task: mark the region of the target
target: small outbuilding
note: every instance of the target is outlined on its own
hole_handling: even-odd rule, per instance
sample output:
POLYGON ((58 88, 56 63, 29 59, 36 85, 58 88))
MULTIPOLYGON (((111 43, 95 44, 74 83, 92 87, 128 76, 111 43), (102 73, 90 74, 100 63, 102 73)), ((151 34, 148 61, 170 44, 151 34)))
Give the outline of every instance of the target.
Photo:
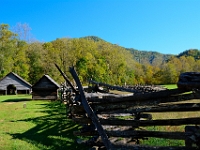
POLYGON ((46 75, 45 75, 37 81, 32 87, 32 99, 38 100, 37 99, 41 100, 39 99, 50 100, 54 100, 58 99, 58 90, 60 86, 60 85, 53 80, 50 76, 46 75))
POLYGON ((32 85, 23 79, 23 78, 16 74, 12 72, 11 72, 9 73, 5 76, 5 77, 0 80, 0 94, 3 95, 20 94, 29 94, 31 93, 31 89, 32 85))

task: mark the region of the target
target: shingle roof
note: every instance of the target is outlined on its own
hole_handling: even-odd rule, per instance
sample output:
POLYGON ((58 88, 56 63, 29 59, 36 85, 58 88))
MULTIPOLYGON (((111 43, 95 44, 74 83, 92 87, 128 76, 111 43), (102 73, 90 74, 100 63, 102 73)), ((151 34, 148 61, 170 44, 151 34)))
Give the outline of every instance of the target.
POLYGON ((59 88, 60 86, 57 82, 52 79, 49 75, 43 75, 49 79, 49 81, 50 81, 54 84, 59 88))
POLYGON ((46 78, 57 87, 59 88, 60 86, 57 82, 53 80, 50 76, 45 74, 45 75, 42 76, 32 87, 33 87, 41 81, 41 79, 45 77, 46 78))
POLYGON ((15 85, 18 90, 24 90, 31 89, 32 85, 21 77, 13 72, 8 73, 5 77, 3 77, 0 81, 0 90, 6 90, 8 85, 12 84, 15 85))
POLYGON ((7 77, 8 76, 13 75, 25 83, 29 86, 31 87, 32 85, 21 77, 15 73, 13 72, 11 72, 9 73, 0 80, 1 81, 7 77))
POLYGON ((31 87, 32 85, 21 77, 13 72, 10 72, 7 76, 10 74, 12 74, 24 82, 31 87))

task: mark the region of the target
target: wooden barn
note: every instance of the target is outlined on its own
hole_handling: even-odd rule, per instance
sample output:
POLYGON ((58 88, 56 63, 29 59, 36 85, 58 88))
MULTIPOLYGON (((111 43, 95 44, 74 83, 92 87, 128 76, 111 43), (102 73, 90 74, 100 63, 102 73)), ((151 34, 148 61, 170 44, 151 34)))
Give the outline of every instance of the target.
POLYGON ((60 85, 53 80, 50 76, 46 75, 45 75, 37 81, 32 87, 32 99, 41 99, 50 100, 54 100, 58 99, 58 90, 60 86, 60 85))
POLYGON ((9 73, 8 73, 5 77, 0 80, 0 94, 2 95, 19 94, 30 94, 31 90, 31 86, 33 86, 18 75, 12 72, 11 72, 9 73))

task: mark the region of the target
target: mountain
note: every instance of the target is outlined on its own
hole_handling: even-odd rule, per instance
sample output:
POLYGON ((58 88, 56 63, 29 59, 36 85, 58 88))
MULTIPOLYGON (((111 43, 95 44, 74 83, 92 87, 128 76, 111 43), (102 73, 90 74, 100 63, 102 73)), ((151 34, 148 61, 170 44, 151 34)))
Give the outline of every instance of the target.
POLYGON ((187 57, 190 56, 194 57, 196 59, 200 59, 200 50, 196 49, 188 49, 190 50, 186 50, 181 53, 177 56, 179 58, 183 56, 187 57))
POLYGON ((81 38, 94 41, 95 42, 100 42, 98 41, 109 43, 104 40, 96 36, 84 36, 86 37, 81 37, 81 38))
POLYGON ((140 63, 142 64, 146 64, 148 63, 152 65, 159 65, 167 61, 173 56, 175 55, 165 54, 163 54, 158 52, 150 51, 142 51, 131 48, 125 48, 128 50, 133 54, 134 60, 135 60, 140 63))
POLYGON ((172 56, 178 57, 178 58, 182 56, 191 56, 195 58, 196 59, 200 59, 200 50, 196 49, 193 49, 187 50, 183 52, 178 55, 167 54, 163 54, 158 52, 152 51, 145 51, 137 50, 133 48, 128 48, 122 47, 118 45, 110 43, 96 36, 85 36, 87 37, 82 37, 82 38, 94 41, 95 42, 104 42, 108 44, 114 45, 116 47, 123 48, 129 51, 133 54, 133 59, 141 64, 150 64, 156 66, 158 66, 163 63, 168 61, 172 56))
POLYGON ((150 51, 145 51, 137 50, 133 48, 128 48, 122 47, 118 45, 110 43, 96 36, 85 36, 87 37, 82 37, 82 38, 94 41, 95 42, 104 42, 108 44, 114 45, 116 47, 123 48, 129 51, 133 54, 133 59, 138 62, 142 64, 149 64, 158 66, 159 65, 167 61, 173 56, 175 55, 165 54, 163 54, 158 52, 150 51))

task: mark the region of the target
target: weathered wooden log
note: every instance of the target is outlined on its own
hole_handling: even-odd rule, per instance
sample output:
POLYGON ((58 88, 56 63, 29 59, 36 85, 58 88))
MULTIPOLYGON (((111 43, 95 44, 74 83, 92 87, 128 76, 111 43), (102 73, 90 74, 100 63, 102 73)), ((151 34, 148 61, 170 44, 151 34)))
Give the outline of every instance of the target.
POLYGON ((200 98, 199 94, 193 93, 189 93, 191 94, 186 94, 182 95, 167 97, 154 99, 140 100, 126 101, 122 101, 114 103, 115 102, 103 103, 92 103, 91 106, 96 112, 105 112, 122 110, 122 113, 129 112, 129 108, 132 109, 148 107, 156 106, 162 103, 177 102, 189 100, 198 99, 200 98))
POLYGON ((191 146, 195 145, 200 148, 200 126, 186 126, 185 128, 185 132, 190 132, 194 133, 190 136, 188 136, 188 137, 185 141, 185 145, 188 147, 193 147, 191 146))
POLYGON ((181 74, 180 73, 179 79, 177 84, 178 88, 183 89, 191 89, 189 90, 194 89, 200 89, 200 72, 186 72, 181 74))
POLYGON ((85 111, 83 106, 82 105, 78 105, 72 104, 74 105, 70 107, 70 109, 71 113, 76 114, 83 114, 87 112, 85 111))
POLYGON ((89 101, 91 100, 89 99, 95 99, 96 97, 96 99, 111 98, 123 98, 128 96, 132 96, 133 94, 134 93, 126 94, 119 94, 105 93, 91 93, 85 92, 86 99, 89 101))
POLYGON ((195 117, 193 118, 174 119, 170 119, 154 120, 130 120, 114 119, 100 119, 101 124, 104 125, 114 125, 131 126, 135 127, 148 126, 164 126, 171 125, 176 126, 190 124, 200 124, 200 117, 195 117))
POLYGON ((146 114, 142 113, 115 113, 109 114, 109 111, 106 115, 106 112, 105 114, 101 113, 102 114, 98 114, 96 115, 100 118, 107 118, 122 117, 126 117, 128 119, 136 119, 134 120, 138 119, 136 120, 145 119, 151 120, 152 119, 152 115, 150 114, 148 114, 144 113, 146 114))
POLYGON ((156 92, 168 89, 163 87, 164 86, 152 85, 138 85, 130 86, 130 85, 126 87, 132 89, 136 90, 141 93, 147 93, 156 92))
POLYGON ((169 139, 184 140, 189 136, 193 135, 193 133, 189 132, 188 133, 182 132, 170 132, 154 131, 137 131, 131 130, 133 131, 109 131, 106 133, 110 136, 119 137, 125 137, 140 138, 149 137, 162 138, 169 139))
POLYGON ((93 121, 89 118, 83 117, 74 116, 76 117, 72 117, 72 120, 77 123, 82 124, 91 124, 92 122, 93 121))
POLYGON ((113 90, 124 91, 134 93, 138 93, 138 91, 136 90, 132 90, 132 89, 119 86, 115 86, 104 83, 98 82, 91 80, 88 81, 94 84, 98 84, 100 86, 104 86, 108 87, 108 88, 113 90))
POLYGON ((55 64, 56 67, 62 75, 66 81, 69 86, 70 86, 74 93, 78 94, 78 92, 75 88, 71 83, 65 73, 59 68, 57 64, 55 64))
POLYGON ((141 107, 143 106, 138 107, 138 106, 129 107, 124 109, 112 110, 108 109, 110 110, 104 111, 103 112, 101 111, 97 113, 101 114, 113 114, 128 113, 151 112, 184 112, 189 111, 187 112, 192 111, 200 111, 200 103, 186 103, 182 104, 170 104, 166 105, 152 106, 145 106, 141 107))
MULTIPOLYGON (((112 137, 108 139, 111 141, 111 142, 113 146, 112 150, 197 150, 199 149, 194 147, 174 146, 152 146, 138 145, 135 141, 134 144, 132 144, 131 139, 125 139, 125 141, 123 137, 123 139, 119 139, 114 137, 112 137)), ((90 141, 80 140, 81 141, 77 143, 85 144, 90 146, 92 145, 96 145, 95 147, 96 149, 100 148, 101 149, 103 144, 98 138, 95 142, 93 139, 93 137, 91 141, 94 141, 91 143, 90 141)), ((104 147, 103 149, 105 149, 104 147)))
MULTIPOLYGON (((119 141, 119 139, 117 138, 110 138, 111 141, 113 146, 112 150, 198 150, 198 148, 192 147, 178 146, 180 147, 176 146, 151 146, 139 145, 135 143, 133 144, 129 142, 126 142, 129 140, 124 141, 124 140, 119 141)), ((96 147, 98 150, 98 146, 102 146, 101 141, 96 141, 91 144, 95 145, 99 145, 96 147)), ((88 144, 88 142, 86 141, 80 140, 82 141, 77 143, 88 144)), ((89 145, 91 146, 90 142, 89 145)))
POLYGON ((200 111, 200 102, 199 104, 197 103, 186 103, 184 104, 175 104, 163 105, 163 106, 161 105, 157 107, 151 107, 143 108, 139 108, 135 111, 138 112, 178 112, 193 111, 200 111))
POLYGON ((164 146, 166 147, 162 146, 163 147, 149 146, 136 145, 128 144, 117 144, 113 143, 113 145, 114 149, 112 150, 120 150, 118 149, 123 150, 198 150, 198 148, 193 147, 187 148, 189 147, 179 146, 181 147, 175 146, 164 146))
POLYGON ((76 72, 72 66, 70 69, 70 73, 71 73, 78 87, 80 93, 82 105, 84 106, 84 108, 88 115, 92 120, 92 121, 96 127, 99 134, 100 135, 105 146, 108 150, 113 148, 112 147, 112 146, 109 140, 108 141, 108 136, 106 134, 97 117, 89 105, 85 97, 84 91, 80 81, 76 72))
POLYGON ((164 98, 169 97, 173 95, 183 94, 184 92, 188 92, 191 90, 179 89, 170 89, 172 90, 167 90, 151 93, 142 94, 138 94, 131 96, 123 97, 119 98, 115 98, 99 99, 95 99, 97 98, 92 99, 88 99, 89 102, 93 102, 110 103, 116 103, 121 102, 123 103, 129 101, 142 101, 156 99, 164 98))
POLYGON ((166 88, 160 86, 146 85, 141 85, 129 86, 125 87, 119 86, 115 86, 104 83, 98 82, 91 80, 88 81, 94 84, 99 86, 103 86, 108 88, 112 90, 124 91, 134 93, 134 94, 141 93, 146 93, 155 92, 163 90, 166 90, 166 88))
MULTIPOLYGON (((142 139, 146 137, 150 137, 161 138, 169 139, 184 140, 190 136, 194 135, 193 134, 192 132, 170 132, 154 131, 138 131, 132 130, 129 130, 125 131, 106 131, 107 135, 114 137, 127 137, 138 138, 142 139)), ((98 135, 98 132, 83 132, 78 131, 74 132, 74 135, 79 136, 93 136, 98 135)))

